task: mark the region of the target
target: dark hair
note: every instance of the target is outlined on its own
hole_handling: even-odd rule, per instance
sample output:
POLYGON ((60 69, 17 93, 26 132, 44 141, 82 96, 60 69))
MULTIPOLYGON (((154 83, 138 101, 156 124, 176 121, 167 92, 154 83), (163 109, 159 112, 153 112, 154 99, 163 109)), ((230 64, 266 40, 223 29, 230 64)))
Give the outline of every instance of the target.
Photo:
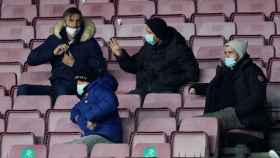
POLYGON ((75 7, 70 7, 72 8, 68 8, 68 9, 64 11, 63 16, 64 17, 70 16, 76 14, 78 14, 82 19, 82 14, 80 10, 79 9, 75 7))

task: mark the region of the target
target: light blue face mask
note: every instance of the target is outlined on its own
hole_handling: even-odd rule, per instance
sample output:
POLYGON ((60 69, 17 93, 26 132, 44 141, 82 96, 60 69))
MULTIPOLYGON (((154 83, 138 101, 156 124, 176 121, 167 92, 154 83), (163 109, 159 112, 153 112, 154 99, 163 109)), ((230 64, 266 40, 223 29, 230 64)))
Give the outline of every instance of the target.
POLYGON ((156 43, 156 39, 154 35, 150 34, 145 34, 144 37, 145 41, 151 45, 155 45, 156 43))
POLYGON ((79 96, 83 95, 85 87, 89 84, 85 83, 83 84, 78 84, 77 87, 77 91, 78 95, 81 95, 79 96))
POLYGON ((233 69, 233 68, 236 64, 237 63, 234 58, 225 58, 224 61, 224 63, 228 68, 233 69))

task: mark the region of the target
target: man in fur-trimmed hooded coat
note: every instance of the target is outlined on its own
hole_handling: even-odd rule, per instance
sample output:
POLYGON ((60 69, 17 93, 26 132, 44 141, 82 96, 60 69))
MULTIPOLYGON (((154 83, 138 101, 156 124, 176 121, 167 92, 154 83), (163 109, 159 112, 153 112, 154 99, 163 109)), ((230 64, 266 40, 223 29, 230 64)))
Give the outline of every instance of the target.
POLYGON ((84 20, 80 11, 76 8, 70 8, 65 11, 63 16, 64 20, 59 22, 54 26, 53 30, 53 34, 48 37, 45 42, 38 47, 32 50, 27 60, 28 65, 34 66, 46 63, 50 63, 52 66, 52 74, 50 78, 51 87, 41 86, 42 87, 31 85, 23 85, 19 87, 18 92, 19 95, 23 94, 26 95, 47 95, 47 93, 51 92, 51 95, 55 98, 59 95, 74 94, 75 88, 74 76, 79 73, 86 72, 84 71, 90 72, 97 77, 101 74, 106 71, 106 63, 99 45, 97 41, 93 37, 95 33, 95 28, 94 24, 88 21, 84 20))

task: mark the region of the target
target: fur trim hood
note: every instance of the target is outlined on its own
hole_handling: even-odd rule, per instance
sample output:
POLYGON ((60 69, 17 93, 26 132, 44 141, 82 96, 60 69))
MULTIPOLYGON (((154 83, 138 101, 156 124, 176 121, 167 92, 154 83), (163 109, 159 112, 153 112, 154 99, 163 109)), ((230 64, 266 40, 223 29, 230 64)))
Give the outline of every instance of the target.
MULTIPOLYGON (((96 27, 95 27, 94 23, 91 22, 87 20, 85 20, 84 23, 84 30, 80 39, 80 42, 84 42, 90 39, 94 36, 96 31, 96 27)), ((57 38, 62 39, 62 38, 60 34, 61 30, 65 27, 65 23, 64 20, 59 21, 55 26, 54 26, 52 30, 52 34, 56 36, 57 38)))

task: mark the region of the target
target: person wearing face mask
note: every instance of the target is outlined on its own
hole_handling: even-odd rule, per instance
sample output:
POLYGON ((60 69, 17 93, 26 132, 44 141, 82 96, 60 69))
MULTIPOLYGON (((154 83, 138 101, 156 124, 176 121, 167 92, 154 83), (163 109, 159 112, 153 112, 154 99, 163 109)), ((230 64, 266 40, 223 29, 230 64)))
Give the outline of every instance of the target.
POLYGON ((63 15, 64 19, 58 22, 54 27, 51 35, 38 47, 32 50, 30 54, 27 59, 27 64, 33 66, 39 65, 41 64, 50 63, 52 67, 52 74, 50 78, 51 87, 47 86, 29 85, 23 85, 19 86, 18 91, 18 95, 46 95, 51 94, 53 97, 53 102, 57 96, 62 95, 67 95, 74 94, 75 90, 74 85, 74 76, 79 72, 90 71, 97 77, 106 71, 106 63, 99 45, 97 41, 93 37, 95 33, 95 25, 89 21, 84 19, 81 12, 76 8, 70 8, 65 11, 63 15))
POLYGON ((167 92, 178 92, 178 89, 184 84, 197 81, 199 77, 199 71, 198 64, 195 58, 191 49, 187 46, 186 41, 183 36, 179 33, 173 28, 168 26, 165 21, 159 18, 152 18, 146 21, 145 31, 144 38, 145 42, 139 52, 132 56, 129 56, 125 50, 118 44, 117 40, 113 39, 108 43, 113 53, 116 57, 118 61, 121 68, 127 72, 130 73, 136 74, 136 89, 130 92, 139 94, 143 97, 148 93, 152 92, 156 93, 167 92))
POLYGON ((89 73, 82 73, 75 77, 76 83, 76 93, 80 100, 71 110, 71 117, 72 122, 78 125, 83 132, 83 137, 66 143, 78 144, 82 143, 87 145, 89 155, 94 145, 98 143, 122 143, 122 127, 117 107, 118 107, 118 100, 115 94, 118 84, 115 78, 109 74, 105 74, 98 77, 95 81, 95 76, 89 73))
MULTIPOLYGON (((218 119, 222 137, 228 130, 235 129, 245 129, 257 131, 257 135, 260 137, 264 137, 265 132, 271 125, 271 119, 268 114, 265 107, 267 102, 266 95, 266 87, 267 79, 262 71, 252 60, 247 52, 248 42, 241 40, 232 40, 225 44, 225 57, 221 66, 219 65, 216 70, 216 74, 210 83, 198 83, 190 85, 189 92, 191 94, 206 96, 206 102, 203 117, 215 117, 218 119)), ((271 150, 267 153, 259 153, 253 154, 249 157, 262 158, 268 157, 275 158, 279 158, 277 154, 274 150, 271 150)))

